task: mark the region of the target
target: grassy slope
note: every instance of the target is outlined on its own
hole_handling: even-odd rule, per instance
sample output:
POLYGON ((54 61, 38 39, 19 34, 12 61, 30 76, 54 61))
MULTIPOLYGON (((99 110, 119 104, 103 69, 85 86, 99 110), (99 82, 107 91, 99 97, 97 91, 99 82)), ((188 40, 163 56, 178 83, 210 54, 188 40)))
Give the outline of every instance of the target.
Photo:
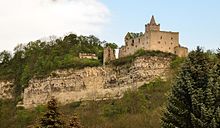
MULTIPOLYGON (((166 94, 170 90, 170 86, 169 82, 163 82, 159 80, 155 80, 157 81, 146 85, 142 86, 139 90, 134 92, 128 91, 123 98, 119 100, 107 101, 91 102, 86 106, 77 108, 75 111, 81 115, 81 120, 85 127, 90 128, 100 128, 104 127, 109 128, 160 128, 160 119, 162 112, 162 110, 165 104, 167 99, 166 94)), ((66 106, 69 110, 72 106, 66 106)))

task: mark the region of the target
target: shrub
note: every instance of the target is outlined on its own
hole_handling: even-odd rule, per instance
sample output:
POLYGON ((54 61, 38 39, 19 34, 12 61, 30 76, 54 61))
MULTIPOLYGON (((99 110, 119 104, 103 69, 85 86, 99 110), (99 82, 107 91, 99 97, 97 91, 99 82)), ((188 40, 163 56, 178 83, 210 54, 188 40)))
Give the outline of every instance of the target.
POLYGON ((175 70, 176 69, 180 67, 183 62, 184 62, 185 58, 177 57, 175 59, 171 61, 170 66, 171 68, 175 70))

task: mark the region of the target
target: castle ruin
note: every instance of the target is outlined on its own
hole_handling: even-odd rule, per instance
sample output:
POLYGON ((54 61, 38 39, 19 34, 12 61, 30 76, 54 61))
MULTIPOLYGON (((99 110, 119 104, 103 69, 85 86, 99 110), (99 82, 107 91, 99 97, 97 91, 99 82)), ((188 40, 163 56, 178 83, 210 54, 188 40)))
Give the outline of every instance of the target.
POLYGON ((153 15, 149 23, 145 25, 145 33, 134 33, 128 32, 125 37, 124 39, 125 41, 125 46, 122 46, 119 50, 119 58, 134 54, 137 51, 141 49, 148 50, 158 50, 160 51, 172 53, 177 55, 181 57, 186 57, 188 54, 188 50, 186 47, 182 47, 179 43, 179 32, 161 31, 160 30, 160 24, 157 24, 153 15))
POLYGON ((115 49, 113 49, 110 47, 106 47, 104 48, 103 57, 103 62, 104 66, 106 62, 107 63, 112 60, 115 60, 116 59, 115 54, 115 49))

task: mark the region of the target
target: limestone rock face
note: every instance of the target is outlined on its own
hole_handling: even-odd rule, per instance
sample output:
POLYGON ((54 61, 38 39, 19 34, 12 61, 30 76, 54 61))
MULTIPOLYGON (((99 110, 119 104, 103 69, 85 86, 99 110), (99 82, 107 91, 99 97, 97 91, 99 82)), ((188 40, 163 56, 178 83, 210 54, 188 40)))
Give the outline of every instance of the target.
POLYGON ((50 76, 46 78, 42 79, 33 79, 29 81, 29 86, 24 90, 23 105, 25 108, 29 108, 34 107, 40 104, 46 104, 48 100, 52 97, 56 98, 60 103, 64 104, 69 103, 74 101, 89 100, 99 100, 113 98, 119 98, 123 96, 123 94, 127 89, 139 87, 144 84, 159 76, 163 78, 170 64, 170 58, 154 57, 139 57, 130 65, 125 65, 118 67, 113 67, 109 66, 103 67, 88 67, 83 69, 77 70, 72 69, 66 70, 59 70, 52 72, 50 76))
POLYGON ((0 81, 0 99, 11 99, 12 97, 13 85, 13 81, 0 81))

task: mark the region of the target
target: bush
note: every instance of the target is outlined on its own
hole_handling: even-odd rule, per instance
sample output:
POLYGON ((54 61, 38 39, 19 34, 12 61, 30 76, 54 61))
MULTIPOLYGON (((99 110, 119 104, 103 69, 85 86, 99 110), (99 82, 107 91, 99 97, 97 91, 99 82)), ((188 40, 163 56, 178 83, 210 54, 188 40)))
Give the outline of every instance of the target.
POLYGON ((170 64, 170 67, 175 70, 176 69, 180 67, 183 62, 184 62, 185 58, 177 57, 173 60, 172 61, 170 64))
POLYGON ((138 91, 132 91, 130 90, 126 92, 121 100, 122 103, 122 107, 125 108, 126 112, 131 114, 135 114, 140 113, 145 111, 146 109, 147 100, 145 96, 142 92, 138 91))

